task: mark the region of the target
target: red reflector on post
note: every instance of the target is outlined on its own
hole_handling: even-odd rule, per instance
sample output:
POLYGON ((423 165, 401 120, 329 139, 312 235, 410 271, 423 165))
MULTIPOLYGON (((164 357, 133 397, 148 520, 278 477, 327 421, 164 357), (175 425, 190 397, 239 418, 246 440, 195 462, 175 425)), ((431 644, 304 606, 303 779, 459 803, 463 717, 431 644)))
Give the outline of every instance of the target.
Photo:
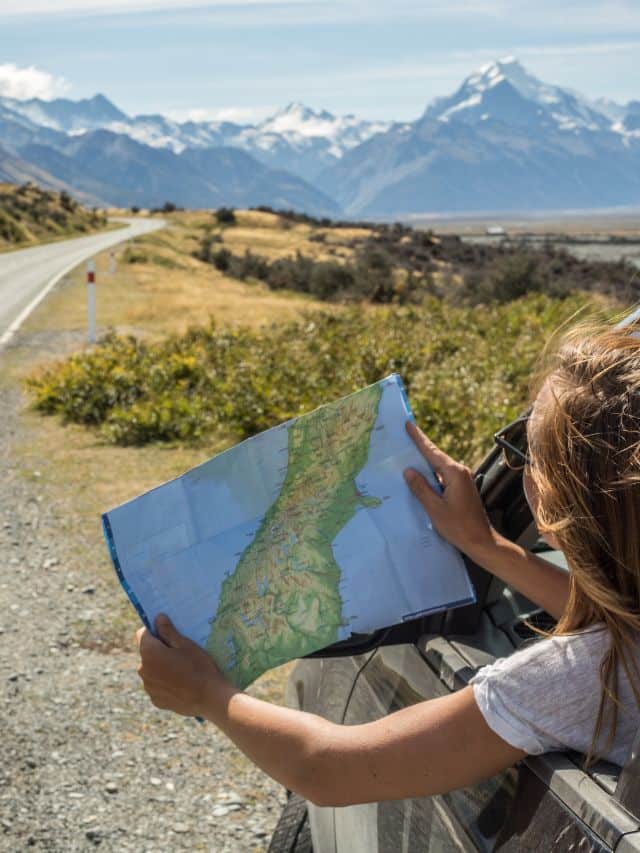
POLYGON ((91 345, 96 342, 96 297, 95 276, 96 266, 94 260, 89 260, 87 264, 87 300, 88 322, 88 341, 91 345))

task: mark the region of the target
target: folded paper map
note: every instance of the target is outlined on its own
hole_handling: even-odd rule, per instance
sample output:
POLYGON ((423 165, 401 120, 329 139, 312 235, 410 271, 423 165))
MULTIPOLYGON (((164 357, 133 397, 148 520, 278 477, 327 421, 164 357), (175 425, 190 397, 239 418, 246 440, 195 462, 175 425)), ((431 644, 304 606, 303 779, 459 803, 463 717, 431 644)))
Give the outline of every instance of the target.
POLYGON ((460 554, 434 531, 424 511, 403 480, 404 468, 419 469, 437 489, 435 476, 406 433, 405 423, 412 416, 399 376, 393 376, 238 444, 181 476, 103 515, 103 526, 113 562, 123 587, 146 625, 152 630, 157 614, 166 612, 179 630, 206 649, 233 683, 243 688, 266 670, 349 638, 439 610, 473 602, 474 593, 460 554))

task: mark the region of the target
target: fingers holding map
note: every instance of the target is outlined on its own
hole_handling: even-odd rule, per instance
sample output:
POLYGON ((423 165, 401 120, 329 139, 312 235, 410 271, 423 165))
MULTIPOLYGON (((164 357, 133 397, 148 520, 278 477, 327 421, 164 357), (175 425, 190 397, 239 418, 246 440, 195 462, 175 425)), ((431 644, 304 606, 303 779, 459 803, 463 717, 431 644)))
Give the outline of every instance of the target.
POLYGON ((103 515, 103 524, 111 556, 125 591, 149 628, 159 612, 167 612, 180 632, 206 648, 232 682, 243 688, 266 670, 359 633, 366 633, 426 613, 472 602, 475 596, 459 553, 437 535, 403 479, 404 468, 413 467, 434 483, 434 474, 405 431, 405 423, 411 414, 399 376, 393 375, 373 385, 245 441, 181 476, 103 515))

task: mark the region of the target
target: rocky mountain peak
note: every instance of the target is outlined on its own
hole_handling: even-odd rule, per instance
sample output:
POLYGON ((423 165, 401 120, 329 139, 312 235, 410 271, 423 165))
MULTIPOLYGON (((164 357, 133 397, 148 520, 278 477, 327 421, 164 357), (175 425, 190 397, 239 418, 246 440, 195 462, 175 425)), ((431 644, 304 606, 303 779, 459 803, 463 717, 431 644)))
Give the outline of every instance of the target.
POLYGON ((546 133, 551 129, 563 132, 599 131, 611 128, 611 118, 582 96, 569 90, 541 81, 512 56, 485 65, 467 77, 453 95, 438 99, 427 108, 424 117, 427 121, 436 119, 442 122, 459 121, 474 124, 494 120, 516 127, 524 125, 542 130, 546 133))

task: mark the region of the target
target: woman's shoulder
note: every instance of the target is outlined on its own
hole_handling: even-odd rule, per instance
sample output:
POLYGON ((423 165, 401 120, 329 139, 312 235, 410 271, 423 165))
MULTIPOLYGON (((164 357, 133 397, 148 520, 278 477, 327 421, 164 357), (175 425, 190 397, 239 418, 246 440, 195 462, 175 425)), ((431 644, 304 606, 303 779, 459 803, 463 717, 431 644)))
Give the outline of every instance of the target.
POLYGON ((476 678, 486 672, 513 674, 525 666, 528 679, 535 678, 537 673, 548 682, 557 676, 565 677, 570 670, 578 669, 585 675, 592 673, 596 676, 602 657, 608 646, 609 636, 604 626, 598 625, 577 632, 554 635, 533 639, 508 657, 499 659, 489 666, 480 670, 476 678))
POLYGON ((479 670, 471 680, 476 702, 488 725, 509 743, 532 754, 569 747, 583 752, 588 749, 601 691, 599 678, 600 664, 609 643, 609 633, 600 625, 590 629, 568 634, 554 635, 533 641, 506 658, 499 659, 492 664, 479 670))
POLYGON ((531 642, 515 654, 524 653, 534 657, 538 656, 545 657, 549 655, 559 655, 571 659, 585 655, 596 655, 600 657, 609 644, 610 636, 605 626, 601 624, 596 625, 573 632, 545 636, 531 642))

